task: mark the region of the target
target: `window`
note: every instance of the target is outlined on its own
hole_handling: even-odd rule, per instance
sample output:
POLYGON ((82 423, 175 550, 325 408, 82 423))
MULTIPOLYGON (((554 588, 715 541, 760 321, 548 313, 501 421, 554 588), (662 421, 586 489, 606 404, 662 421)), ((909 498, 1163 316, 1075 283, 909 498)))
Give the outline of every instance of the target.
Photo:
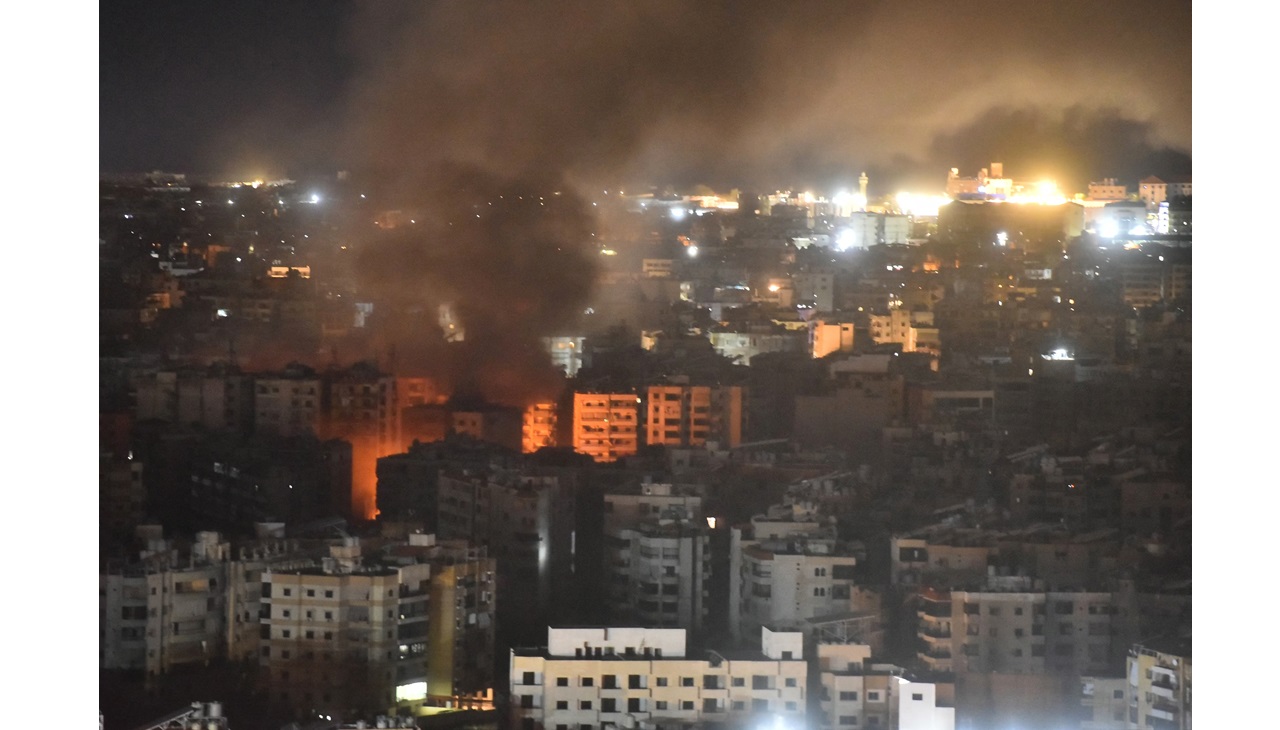
POLYGON ((1020 638, 1024 636, 1024 630, 1020 628, 1014 630, 1014 633, 1015 637, 1020 638))
POLYGON ((680 677, 680 686, 685 687, 691 687, 695 686, 693 677, 680 677))
POLYGON ((629 675, 628 680, 628 687, 631 689, 642 689, 644 688, 641 675, 629 675))
POLYGON ((315 593, 314 589, 307 589, 306 592, 306 596, 309 597, 314 597, 315 593))
POLYGON ((627 711, 633 713, 642 711, 641 702, 641 698, 628 698, 627 703, 627 711))
POLYGON ((815 587, 813 590, 813 595, 817 597, 821 597, 826 595, 826 591, 825 587, 815 587))
POLYGON ((839 700, 844 701, 857 701, 858 697, 858 691, 840 691, 839 694, 839 700))
POLYGON ((791 711, 795 711, 797 708, 797 703, 793 701, 789 701, 785 703, 786 710, 791 711))
POLYGON ((556 680, 556 686, 561 687, 565 687, 569 686, 569 682, 567 677, 558 677, 556 680))
POLYGON ((880 701, 880 691, 867 691, 867 700, 874 702, 880 701))
POLYGON ((668 705, 667 701, 660 700, 655 702, 656 710, 661 711, 665 711, 668 709, 668 705))
POLYGON ((568 701, 561 700, 556 702, 556 710, 568 710, 568 701))
POLYGON ((664 687, 668 686, 668 681, 667 677, 657 677, 656 682, 658 687, 664 687))
POLYGON ((282 590, 283 596, 291 596, 291 589, 289 588, 285 588, 282 590))
POLYGON ((583 677, 581 680, 581 686, 586 687, 590 687, 594 686, 594 677, 583 677))
POLYGON ((752 680, 752 689, 758 690, 763 689, 770 689, 769 684, 769 677, 764 675, 753 675, 752 680))
POLYGON ((1021 607, 1017 607, 1015 608, 1014 609, 1014 615, 1019 616, 1023 615, 1023 608, 1021 607))
POLYGON ((332 590, 325 590, 324 593, 324 597, 327 598, 333 598, 334 596, 334 591, 332 590))
POLYGON ((1123 699, 1124 695, 1124 690, 1118 689, 1113 691, 1113 699, 1123 699))
POLYGON ((815 567, 814 570, 814 577, 825 577, 827 574, 827 569, 824 567, 815 567))
POLYGON ((291 612, 289 609, 286 609, 282 610, 282 617, 285 618, 290 618, 291 616, 291 612))
POLYGON ((602 688, 607 689, 614 689, 618 688, 616 675, 604 675, 602 679, 602 688))
POLYGON ((529 671, 525 671, 522 675, 522 684, 527 685, 535 685, 535 672, 529 671))
POLYGON ((731 686, 736 687, 741 687, 745 686, 745 679, 741 677, 733 677, 731 680, 731 686))
POLYGON ((789 677, 785 679, 785 687, 793 687, 797 686, 797 680, 793 677, 789 677))
POLYGON ((838 720, 838 724, 846 726, 855 726, 858 724, 858 720, 857 716, 840 716, 838 720))
POLYGON ((922 693, 912 693, 912 701, 923 701, 924 697, 922 693))
POLYGON ((1064 623, 1059 625, 1059 635, 1070 635, 1072 632, 1072 627, 1070 623, 1064 623))
POLYGON ((759 712, 768 711, 768 700, 762 699, 752 699, 752 711, 759 712))
POLYGON ((612 713, 617 711, 616 700, 615 698, 602 698, 601 705, 601 712, 608 713, 612 713))
POLYGON ((588 700, 583 700, 579 702, 579 706, 580 710, 589 710, 593 709, 592 705, 592 701, 588 700))
POLYGON ((690 711, 694 710, 694 702, 691 700, 685 700, 681 702, 681 711, 690 711))

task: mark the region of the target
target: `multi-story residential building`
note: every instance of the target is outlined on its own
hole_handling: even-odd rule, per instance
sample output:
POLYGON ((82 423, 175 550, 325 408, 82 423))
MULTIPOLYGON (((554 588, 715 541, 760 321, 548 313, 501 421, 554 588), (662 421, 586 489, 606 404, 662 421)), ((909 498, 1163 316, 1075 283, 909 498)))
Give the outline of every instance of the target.
POLYGON ((438 522, 441 539, 459 539, 488 546, 490 556, 497 559, 499 567, 499 588, 506 595, 524 596, 526 600, 506 604, 502 621, 509 627, 526 628, 532 623, 544 620, 555 599, 555 589, 570 583, 572 575, 575 514, 571 486, 554 475, 540 476, 496 469, 477 470, 467 473, 457 470, 442 471, 439 478, 438 522))
POLYGON ((1006 590, 954 591, 923 590, 920 595, 919 615, 920 662, 929 669, 940 672, 1081 675, 1104 674, 1118 666, 1124 648, 1131 643, 1138 626, 1136 598, 1132 593, 1084 592, 1048 592, 1034 589, 1029 580, 1010 579, 1006 590))
POLYGON ((811 351, 814 358, 821 358, 836 352, 850 352, 854 349, 855 327, 853 322, 829 318, 819 318, 811 321, 811 351))
POLYGON ((100 489, 99 494, 100 528, 104 533, 125 534, 142 521, 146 496, 143 480, 143 463, 133 458, 131 452, 120 454, 104 451, 99 454, 99 469, 100 489))
POLYGON ((817 703, 820 711, 815 726, 827 730, 878 728, 886 730, 955 730, 955 708, 947 703, 947 698, 939 696, 939 686, 932 682, 916 681, 904 668, 889 664, 871 663, 871 648, 864 644, 840 644, 818 643, 816 647, 816 660, 821 690, 817 703))
MULTIPOLYGON (((346 538, 343 544, 331 547, 331 556, 315 567, 262 573, 260 665, 270 698, 298 710, 340 714, 354 708, 366 713, 383 713, 395 706, 401 585, 405 585, 410 592, 423 591, 422 584, 430 580, 428 565, 409 572, 381 565, 362 565, 358 539, 346 538)), ((425 680, 426 660, 422 659, 417 681, 425 680)))
POLYGON ((321 441, 311 434, 286 437, 265 434, 246 444, 236 439, 207 439, 194 449, 188 473, 186 504, 190 512, 208 523, 229 528, 264 521, 285 521, 298 523, 349 514, 352 484, 352 445, 342 440, 321 441))
POLYGON ((1192 193, 1192 184, 1189 178, 1166 181, 1153 175, 1139 181, 1138 188, 1139 199, 1146 204, 1149 209, 1153 210, 1162 202, 1175 197, 1190 197, 1192 193))
POLYGON ((676 447, 702 446, 710 442, 716 442, 722 447, 736 447, 741 443, 744 424, 744 394, 741 386, 697 386, 672 384, 649 386, 644 411, 645 419, 646 444, 676 447))
POLYGON ((775 632, 763 627, 760 651, 709 651, 701 657, 688 656, 684 629, 622 628, 549 628, 546 648, 511 650, 511 728, 600 729, 611 725, 653 730, 694 726, 704 723, 723 723, 733 727, 747 727, 763 722, 788 725, 804 722, 807 711, 808 667, 804 657, 803 636, 795 632, 775 632))
POLYGON ((268 569, 262 574, 259 664, 265 673, 265 687, 272 699, 302 711, 315 711, 339 716, 354 709, 365 716, 398 710, 416 713, 426 707, 491 706, 494 611, 496 602, 495 561, 462 544, 438 545, 432 535, 413 534, 406 544, 391 545, 381 561, 364 560, 360 540, 345 537, 340 545, 331 545, 329 557, 302 567, 268 569))
POLYGON ((521 449, 524 415, 516 408, 492 404, 474 404, 464 407, 456 407, 451 410, 451 433, 462 435, 481 441, 497 444, 514 451, 521 449))
POLYGON ((139 561, 125 564, 107 563, 100 574, 100 668, 145 670, 148 676, 161 675, 181 665, 200 664, 224 656, 227 614, 225 591, 229 545, 215 532, 199 532, 187 555, 183 556, 155 530, 139 561))
POLYGON ((292 364, 279 374, 259 374, 254 377, 254 425, 258 432, 289 436, 311 433, 319 433, 322 413, 324 392, 322 380, 314 371, 299 364, 292 364))
POLYGON ((641 398, 633 393, 574 393, 573 431, 573 446, 576 451, 587 455, 599 462, 611 462, 637 453, 639 446, 639 412, 641 398))
POLYGON ((527 407, 524 412, 522 431, 522 453, 533 453, 542 448, 556 446, 557 418, 557 409, 555 403, 537 403, 527 407))
POLYGON ((1130 727, 1127 722, 1126 681, 1125 677, 1083 676, 1080 680, 1080 702, 1082 718, 1079 730, 1126 730, 1130 727))
POLYGON ((203 370, 169 370, 156 372, 139 378, 134 383, 137 414, 138 419, 154 419, 182 426, 198 425, 210 431, 230 430, 240 432, 248 430, 253 421, 254 413, 253 376, 240 372, 236 369, 219 366, 203 370))
POLYGON ((730 550, 730 628, 738 637, 750 637, 764 625, 798 630, 806 619, 848 612, 851 606, 857 560, 836 538, 833 527, 810 519, 753 521, 747 536, 742 528, 732 528, 730 550))
POLYGON ((1089 183, 1087 189, 1087 200, 1094 201, 1117 201, 1127 199, 1127 186, 1118 183, 1116 178, 1104 178, 1103 180, 1089 183))
POLYGON ((1192 726, 1192 678, 1191 639, 1187 637, 1182 639, 1152 640, 1135 645, 1130 649, 1126 662, 1126 680, 1127 728, 1141 730, 1189 730, 1192 726))
MULTIPOLYGON (((631 621, 651 627, 680 627, 699 633, 708 612, 708 588, 712 571, 710 530, 697 513, 691 513, 672 507, 656 515, 607 527, 605 536, 608 582, 608 600, 614 621, 631 621)), ((606 505, 606 522, 611 516, 606 505)))

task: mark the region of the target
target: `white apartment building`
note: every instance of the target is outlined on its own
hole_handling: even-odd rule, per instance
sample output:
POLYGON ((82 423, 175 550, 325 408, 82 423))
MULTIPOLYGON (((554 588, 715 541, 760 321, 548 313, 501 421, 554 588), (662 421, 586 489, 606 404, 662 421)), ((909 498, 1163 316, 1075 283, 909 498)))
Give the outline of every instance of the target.
POLYGON ((798 727, 806 718, 808 666, 803 655, 803 636, 797 632, 777 632, 762 628, 760 651, 708 652, 702 656, 689 656, 686 651, 686 632, 682 629, 629 628, 549 628, 547 647, 511 651, 512 728, 546 728, 550 730, 597 730, 610 726, 651 730, 685 728, 703 722, 716 722, 739 728, 764 721, 798 727))
POLYGON ((839 321, 827 321, 823 319, 815 319, 811 326, 811 349, 812 355, 815 359, 824 357, 835 352, 851 352, 854 344, 855 330, 854 323, 839 321))
POLYGON ((955 730, 955 707, 939 706, 938 687, 934 683, 913 681, 902 668, 894 665, 872 663, 870 647, 864 644, 820 644, 816 645, 816 657, 821 689, 818 702, 821 713, 814 724, 823 730, 847 730, 867 728, 886 730, 955 730))
POLYGON ((732 528, 730 551, 730 629, 739 637, 749 637, 766 625, 798 630, 806 619, 851 611, 855 574, 856 558, 844 551, 837 542, 832 527, 799 520, 795 523, 753 520, 751 539, 744 535, 742 528, 732 528))

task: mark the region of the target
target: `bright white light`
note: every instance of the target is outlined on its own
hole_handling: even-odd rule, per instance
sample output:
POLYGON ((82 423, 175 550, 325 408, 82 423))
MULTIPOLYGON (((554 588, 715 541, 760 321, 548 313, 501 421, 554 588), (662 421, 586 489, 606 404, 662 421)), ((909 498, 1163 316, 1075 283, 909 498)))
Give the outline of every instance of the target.
POLYGON ((1002 232, 998 232, 996 236, 998 244, 1003 247, 1007 247, 1008 237, 1007 232, 1000 231, 1002 232))
POLYGON ((717 517, 706 517, 708 528, 715 529, 716 525, 717 517))
POLYGON ((687 212, 684 208, 680 208, 676 207, 670 209, 670 216, 672 219, 677 221, 682 220, 686 217, 687 212))
POLYGON ((780 289, 780 285, 776 284, 771 284, 767 286, 768 291, 777 293, 780 289))
POLYGON ((318 204, 320 201, 320 196, 314 192, 310 197, 310 202, 313 204, 318 204))
POLYGON ((1099 235, 1106 238, 1113 238, 1119 234, 1119 227, 1117 222, 1111 219, 1108 219, 1100 221, 1098 228, 1099 235))
POLYGON ((698 247, 695 245, 690 245, 686 250, 688 256, 692 258, 698 256, 698 247))
POLYGON ((842 228, 837 235, 837 249, 841 251, 847 250, 854 245, 855 239, 853 230, 849 228, 842 228))
POLYGON ((242 259, 239 257, 237 257, 236 260, 238 262, 242 262, 242 259))
POLYGON ((422 700, 426 698, 427 692, 427 684, 424 680, 417 682, 413 682, 397 686, 396 691, 396 702, 422 700))

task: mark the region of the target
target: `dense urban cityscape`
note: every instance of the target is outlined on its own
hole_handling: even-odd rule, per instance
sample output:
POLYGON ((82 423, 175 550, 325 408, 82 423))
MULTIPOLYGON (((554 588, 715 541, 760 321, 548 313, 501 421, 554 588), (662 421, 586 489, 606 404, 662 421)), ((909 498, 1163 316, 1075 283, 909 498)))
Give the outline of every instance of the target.
MULTIPOLYGON (((105 730, 335 730, 339 728, 967 730, 1191 729, 1192 201, 1190 138, 1076 107, 1056 132, 1038 117, 1015 145, 1017 115, 944 134, 920 157, 880 155, 874 146, 770 157, 744 126, 702 127, 742 99, 771 94, 801 109, 807 81, 789 96, 766 68, 778 37, 833 49, 862 16, 819 30, 792 20, 733 39, 715 38, 721 13, 747 24, 772 15, 674 6, 685 31, 604 9, 599 26, 636 28, 635 59, 651 51, 646 33, 703 39, 686 62, 736 65, 748 90, 719 95, 705 69, 674 82, 582 39, 542 54, 548 18, 487 29, 484 9, 423 2, 387 16, 409 28, 379 59, 344 117, 352 144, 298 143, 302 161, 263 156, 125 157, 121 123, 104 113, 99 191, 99 705, 105 730), (598 65, 631 83, 606 92, 572 75, 528 93, 518 83, 571 67, 587 79, 598 65), (652 153, 664 123, 697 130, 696 154, 652 153), (490 33, 522 51, 498 61, 464 50, 490 33), (440 27, 443 50, 407 42, 418 29, 440 27), (640 122, 646 103, 665 121, 640 122), (508 71, 523 58, 540 71, 508 71)), ((1189 4, 1170 5, 1173 54, 1190 54, 1189 4)), ((345 25, 349 6, 321 4, 345 25)))

